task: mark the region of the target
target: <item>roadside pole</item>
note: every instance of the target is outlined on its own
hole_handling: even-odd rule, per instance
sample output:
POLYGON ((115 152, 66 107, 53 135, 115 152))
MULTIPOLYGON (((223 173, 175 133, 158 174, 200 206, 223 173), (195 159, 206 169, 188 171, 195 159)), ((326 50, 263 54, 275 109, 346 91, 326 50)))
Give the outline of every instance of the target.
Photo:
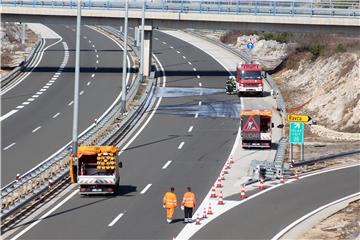
POLYGON ((80 42, 81 20, 81 0, 78 0, 77 5, 77 14, 76 37, 76 48, 75 69, 74 92, 74 98, 73 117, 73 121, 72 144, 72 156, 70 164, 70 170, 71 182, 73 183, 76 181, 74 171, 76 171, 77 163, 77 159, 78 137, 78 125, 79 91, 79 83, 80 61, 80 42))
POLYGON ((128 21, 128 0, 125 0, 125 11, 124 30, 124 43, 123 58, 123 62, 122 81, 122 90, 121 109, 121 113, 125 113, 126 111, 126 92, 127 88, 126 84, 127 64, 127 49, 128 21))
POLYGON ((22 32, 21 33, 21 44, 23 45, 24 49, 26 48, 25 43, 26 45, 26 23, 22 23, 21 26, 22 30, 21 28, 22 32))
POLYGON ((141 28, 141 48, 140 53, 141 51, 140 62, 140 72, 141 82, 145 81, 144 80, 144 34, 145 16, 145 0, 143 2, 142 11, 141 28))

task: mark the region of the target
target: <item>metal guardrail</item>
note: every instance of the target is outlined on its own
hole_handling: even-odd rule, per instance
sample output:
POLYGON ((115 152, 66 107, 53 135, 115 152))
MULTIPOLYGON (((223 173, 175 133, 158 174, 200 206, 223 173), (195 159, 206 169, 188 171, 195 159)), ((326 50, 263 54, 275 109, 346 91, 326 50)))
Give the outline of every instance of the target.
MULTIPOLYGON (((360 16, 359 3, 357 0, 345 0, 341 1, 337 0, 283 0, 279 1, 265 0, 243 0, 223 1, 183 0, 147 0, 146 5, 147 11, 158 11, 167 12, 190 13, 216 14, 253 15, 276 16, 302 16, 345 17, 347 18, 360 16)), ((1 0, 1 4, 15 7, 24 6, 28 7, 67 8, 76 8, 76 0, 1 0)), ((117 10, 124 9, 124 0, 83 0, 82 5, 84 9, 117 10)), ((129 10, 136 10, 140 11, 142 8, 142 1, 129 1, 129 10)))
POLYGON ((356 154, 360 154, 360 149, 355 149, 357 150, 351 150, 334 154, 331 154, 312 159, 292 163, 291 166, 292 168, 299 167, 301 166, 314 164, 319 162, 330 161, 335 159, 335 158, 347 156, 356 154))
MULTIPOLYGON (((68 157, 71 150, 71 142, 70 142, 50 157, 23 175, 17 180, 10 183, 1 189, 1 218, 2 220, 13 213, 18 209, 24 206, 28 203, 47 190, 49 181, 54 183, 60 180, 68 174, 69 170, 69 162, 68 157)), ((79 135, 79 142, 84 142, 96 132, 103 128, 108 123, 110 119, 115 118, 120 109, 119 96, 117 99, 99 119, 96 124, 93 124, 79 135)), ((130 129, 130 122, 135 119, 130 117, 139 112, 148 105, 149 100, 145 102, 145 100, 153 97, 154 93, 150 88, 154 89, 155 81, 151 78, 147 87, 148 94, 144 94, 140 100, 143 101, 139 106, 130 111, 126 118, 119 123, 117 129, 111 132, 112 133, 116 132, 120 133, 126 129, 130 129)), ((95 140, 97 142, 103 144, 110 140, 111 135, 107 134, 95 140)), ((137 87, 139 84, 133 84, 131 88, 137 87)))
POLYGON ((41 47, 43 40, 42 38, 38 37, 38 39, 34 45, 34 46, 26 58, 20 65, 16 67, 10 72, 1 78, 1 88, 3 88, 7 86, 14 78, 18 76, 18 74, 27 67, 28 67, 32 60, 35 55, 41 47))

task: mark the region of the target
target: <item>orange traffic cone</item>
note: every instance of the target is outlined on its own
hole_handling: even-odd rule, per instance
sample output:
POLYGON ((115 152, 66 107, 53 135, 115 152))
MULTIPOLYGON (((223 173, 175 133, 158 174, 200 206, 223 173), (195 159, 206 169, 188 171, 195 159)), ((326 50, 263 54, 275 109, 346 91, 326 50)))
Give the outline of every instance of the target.
POLYGON ((259 189, 261 190, 265 189, 265 187, 263 178, 260 179, 259 189))
POLYGON ((211 193, 210 197, 212 198, 216 198, 217 197, 216 192, 214 184, 211 189, 211 193))
POLYGON ((299 178, 299 176, 297 172, 296 171, 293 177, 294 179, 298 180, 299 178))
POLYGON ((211 203, 209 203, 207 214, 208 215, 212 215, 213 213, 211 205, 211 203))
POLYGON ((230 164, 233 164, 234 163, 233 156, 231 154, 229 161, 230 164))
POLYGON ((217 180, 216 187, 219 188, 223 187, 222 182, 221 184, 221 180, 220 176, 217 180))
POLYGON ((221 190, 219 194, 218 205, 224 205, 223 196, 222 192, 221 190))
POLYGON ((207 216, 206 208, 204 208, 203 215, 203 217, 204 219, 208 217, 207 216))
POLYGON ((284 184, 285 183, 284 176, 282 174, 280 177, 280 183, 284 184))
POLYGON ((246 187, 242 186, 240 192, 240 197, 241 199, 245 199, 247 197, 245 188, 246 187))
POLYGON ((196 223, 194 224, 198 225, 202 224, 200 222, 199 213, 197 214, 196 223))
POLYGON ((50 189, 51 188, 53 184, 53 182, 50 178, 48 181, 48 185, 50 189))

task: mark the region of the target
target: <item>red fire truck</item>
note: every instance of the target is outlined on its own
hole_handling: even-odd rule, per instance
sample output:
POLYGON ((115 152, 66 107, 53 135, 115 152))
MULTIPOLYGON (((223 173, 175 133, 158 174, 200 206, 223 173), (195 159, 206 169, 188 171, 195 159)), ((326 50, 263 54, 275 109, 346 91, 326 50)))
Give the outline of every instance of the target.
POLYGON ((263 96, 263 82, 265 79, 265 74, 260 64, 239 64, 237 67, 236 81, 236 85, 237 95, 240 97, 246 93, 255 93, 256 95, 263 96))

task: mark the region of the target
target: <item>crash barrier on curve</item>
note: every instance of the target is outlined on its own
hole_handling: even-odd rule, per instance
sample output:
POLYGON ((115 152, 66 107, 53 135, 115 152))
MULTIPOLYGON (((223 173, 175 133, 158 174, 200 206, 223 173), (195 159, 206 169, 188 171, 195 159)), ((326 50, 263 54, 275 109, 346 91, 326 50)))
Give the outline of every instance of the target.
MULTIPOLYGON (((70 142, 50 157, 20 177, 18 181, 15 180, 1 189, 1 220, 3 221, 9 216, 14 214, 40 196, 48 190, 50 181, 53 185, 58 182, 68 178, 69 170, 69 156, 71 152, 71 142, 70 142)), ((79 135, 79 142, 84 143, 91 141, 95 144, 100 145, 106 144, 111 145, 116 141, 120 141, 128 131, 130 131, 140 118, 141 116, 151 104, 151 100, 155 94, 156 79, 154 67, 148 80, 146 88, 138 101, 128 113, 124 116, 119 116, 120 104, 119 97, 105 112, 96 122, 79 135), (92 137, 99 131, 102 132, 101 136, 92 137), (115 122, 119 117, 123 120, 115 122), (104 128, 111 126, 106 132, 104 128), (113 121, 113 125, 109 124, 113 121)), ((138 88, 141 79, 137 78, 136 83, 132 84, 131 88, 138 88)), ((136 91, 132 90, 135 96, 136 91)))

